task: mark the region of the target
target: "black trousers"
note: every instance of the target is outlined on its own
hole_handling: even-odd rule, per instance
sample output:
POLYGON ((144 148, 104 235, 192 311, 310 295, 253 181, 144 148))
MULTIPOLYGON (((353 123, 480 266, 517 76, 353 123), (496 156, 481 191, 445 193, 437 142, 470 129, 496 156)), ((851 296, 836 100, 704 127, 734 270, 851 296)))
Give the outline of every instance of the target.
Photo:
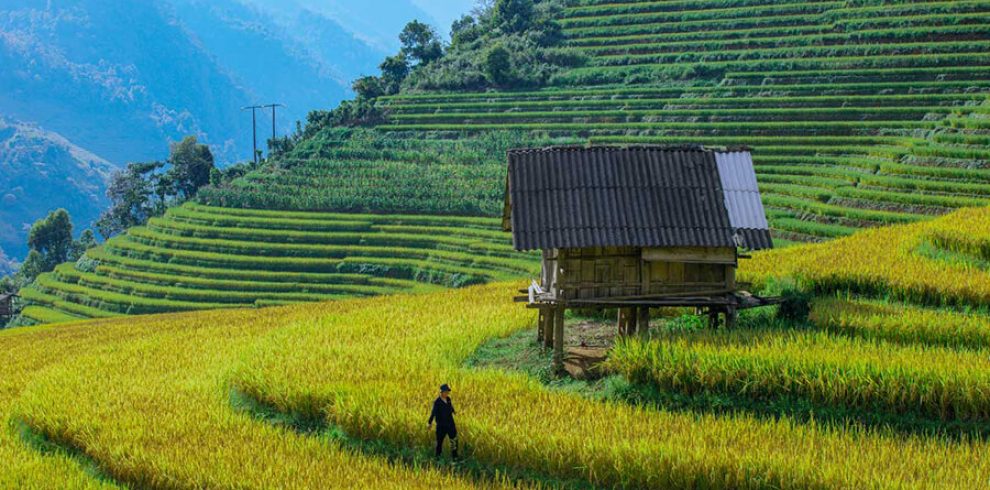
POLYGON ((442 426, 438 425, 436 429, 436 446, 435 453, 437 457, 442 455, 443 442, 445 438, 449 437, 451 441, 452 454, 454 458, 458 457, 458 452, 457 431, 456 426, 442 426))

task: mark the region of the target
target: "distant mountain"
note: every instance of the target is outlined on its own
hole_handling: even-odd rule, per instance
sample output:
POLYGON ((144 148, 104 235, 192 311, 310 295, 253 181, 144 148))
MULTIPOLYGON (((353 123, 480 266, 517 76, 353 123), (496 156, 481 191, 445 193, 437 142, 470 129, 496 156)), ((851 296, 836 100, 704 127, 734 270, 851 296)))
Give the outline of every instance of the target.
POLYGON ((32 125, 0 119, 0 269, 4 269, 11 257, 23 257, 26 252, 26 233, 32 222, 44 215, 38 212, 61 208, 69 209, 78 230, 88 227, 105 206, 104 186, 114 167, 105 160, 73 144, 61 136, 32 125))
POLYGON ((240 109, 249 103, 275 101, 289 105, 283 123, 300 118, 313 108, 331 107, 348 95, 350 79, 373 69, 381 55, 335 22, 319 15, 297 20, 251 3, 232 0, 161 0, 150 2, 82 0, 64 8, 46 0, 23 0, 16 7, 0 8, 0 67, 0 113, 36 123, 117 164, 163 157, 168 149, 165 143, 195 133, 213 146, 221 162, 250 158, 250 119, 240 109))
MULTIPOLYGON (((305 15, 311 17, 316 16, 331 19, 346 29, 352 34, 383 53, 397 51, 399 44, 398 35, 407 22, 416 19, 434 25, 445 34, 449 29, 449 25, 442 25, 433 16, 417 6, 414 0, 245 0, 259 6, 291 16, 305 15)), ((375 65, 381 60, 375 59, 375 65)))
MULTIPOLYGON (((326 15, 299 7, 278 8, 250 0, 158 0, 139 2, 120 0, 78 0, 74 2, 52 2, 48 0, 0 1, 0 115, 11 121, 6 125, 32 137, 12 138, 9 130, 4 139, 6 158, 22 169, 48 170, 49 175, 19 173, 16 185, 6 176, 0 177, 0 196, 15 195, 17 207, 3 205, 0 242, 9 257, 24 258, 19 227, 40 218, 56 206, 52 200, 17 197, 59 195, 76 220, 90 220, 102 204, 105 172, 68 172, 64 179, 56 169, 80 166, 67 155, 85 154, 83 161, 121 166, 127 162, 165 158, 169 143, 192 133, 211 145, 220 165, 251 158, 251 117, 241 107, 255 103, 277 102, 287 105, 278 115, 279 132, 285 133, 312 109, 333 107, 350 94, 350 81, 362 74, 373 72, 384 53, 326 15), (72 146, 73 152, 40 153, 38 141, 59 141, 72 146)), ((261 113, 258 125, 260 147, 270 134, 270 113, 261 113)))

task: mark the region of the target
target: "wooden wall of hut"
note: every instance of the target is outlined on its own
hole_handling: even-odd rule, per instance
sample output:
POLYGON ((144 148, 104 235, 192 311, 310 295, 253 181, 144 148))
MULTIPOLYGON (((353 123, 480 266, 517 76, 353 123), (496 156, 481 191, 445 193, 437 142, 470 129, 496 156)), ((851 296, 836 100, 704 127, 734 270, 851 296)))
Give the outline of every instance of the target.
POLYGON ((548 256, 556 260, 545 260, 544 267, 557 267, 554 282, 547 284, 548 274, 544 273, 544 288, 555 292, 557 298, 562 300, 581 299, 585 300, 645 296, 655 296, 697 293, 708 293, 735 289, 735 250, 725 249, 688 248, 674 249, 647 249, 627 247, 601 247, 578 249, 561 249, 548 256))

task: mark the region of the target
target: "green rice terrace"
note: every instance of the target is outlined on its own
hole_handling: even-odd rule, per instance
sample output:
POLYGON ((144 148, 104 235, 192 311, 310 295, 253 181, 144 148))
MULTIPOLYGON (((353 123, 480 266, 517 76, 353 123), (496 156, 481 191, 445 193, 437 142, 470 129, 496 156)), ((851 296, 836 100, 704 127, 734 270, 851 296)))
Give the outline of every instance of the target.
POLYGON ((861 228, 925 220, 959 208, 990 205, 990 1, 921 2, 866 0, 805 2, 756 0, 572 1, 560 17, 564 46, 584 54, 583 66, 560 70, 540 89, 495 91, 405 91, 373 101, 385 118, 364 129, 326 129, 303 141, 281 159, 224 187, 202 189, 196 203, 179 207, 39 279, 21 294, 28 303, 20 323, 42 323, 92 317, 211 308, 258 306, 455 287, 532 274, 539 268, 533 257, 514 253, 499 220, 505 183, 505 149, 553 144, 694 144, 750 147, 777 246, 846 236, 861 228))
POLYGON ((561 22, 568 45, 589 55, 588 65, 557 74, 546 89, 517 92, 401 94, 383 99, 389 121, 378 128, 397 132, 466 133, 494 129, 532 130, 551 135, 579 136, 596 143, 744 145, 752 148, 763 195, 778 239, 812 241, 851 234, 857 228, 919 220, 964 206, 981 206, 990 202, 990 174, 984 170, 990 160, 990 104, 990 1, 939 2, 702 0, 698 1, 584 1, 567 8, 561 22))

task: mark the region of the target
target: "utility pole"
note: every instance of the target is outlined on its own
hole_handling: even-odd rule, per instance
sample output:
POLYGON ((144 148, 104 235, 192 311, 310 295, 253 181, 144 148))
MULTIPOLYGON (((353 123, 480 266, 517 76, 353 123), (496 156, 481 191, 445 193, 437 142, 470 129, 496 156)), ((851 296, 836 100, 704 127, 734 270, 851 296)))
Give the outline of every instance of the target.
POLYGON ((256 117, 256 111, 265 107, 266 106, 253 105, 255 106, 248 106, 241 109, 246 110, 250 109, 252 112, 252 119, 253 141, 253 162, 256 167, 258 163, 257 136, 256 117))
POLYGON ((271 108, 272 112, 272 140, 274 141, 276 137, 276 107, 286 107, 282 104, 275 103, 263 106, 265 108, 271 108))

